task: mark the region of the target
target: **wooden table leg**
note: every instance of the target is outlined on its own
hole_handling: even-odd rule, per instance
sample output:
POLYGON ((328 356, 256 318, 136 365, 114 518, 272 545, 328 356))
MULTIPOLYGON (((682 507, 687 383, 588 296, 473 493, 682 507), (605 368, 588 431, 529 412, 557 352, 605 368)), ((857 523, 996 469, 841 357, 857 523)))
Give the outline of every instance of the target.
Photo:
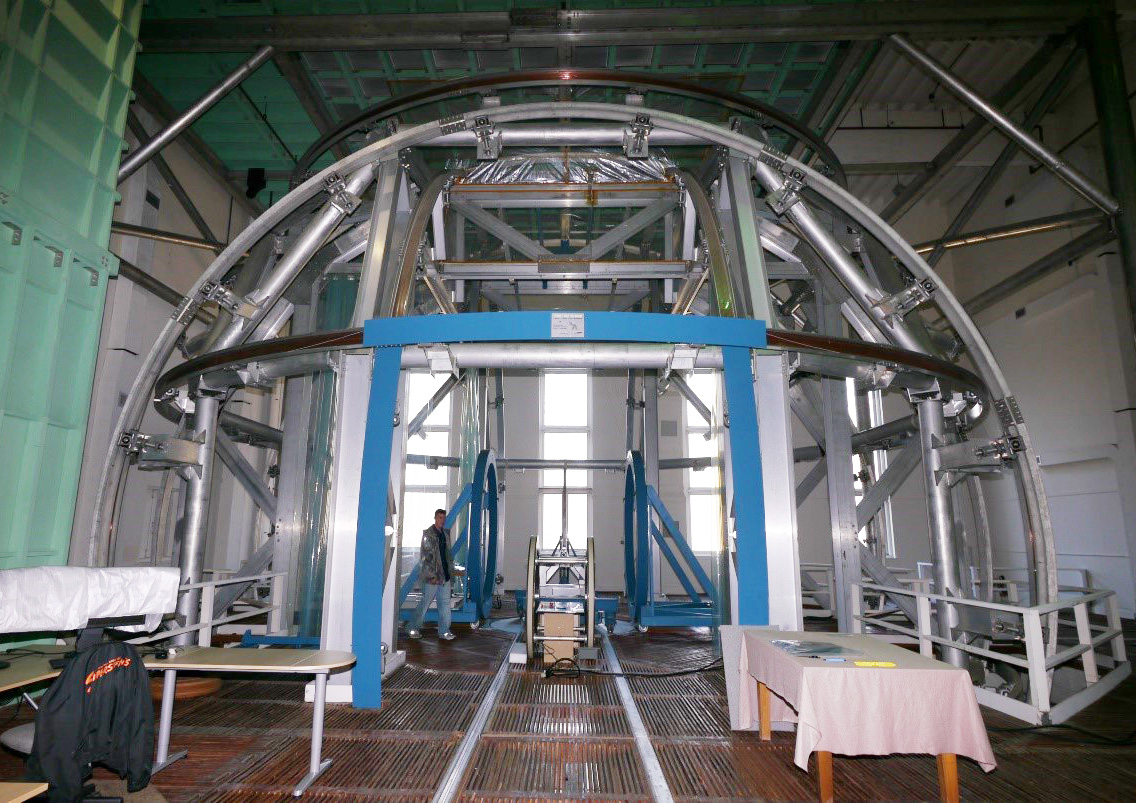
POLYGON ((764 683, 758 682, 759 714, 759 732, 761 741, 771 741, 771 720, 770 701, 771 697, 769 689, 764 683))
POLYGON ((816 751, 819 787, 819 800, 823 803, 831 803, 834 799, 833 770, 833 757, 831 752, 823 751, 816 751))
POLYGON ((953 754, 939 754, 937 758, 939 788, 941 800, 945 803, 959 803, 960 799, 959 791, 957 765, 957 756, 953 754))

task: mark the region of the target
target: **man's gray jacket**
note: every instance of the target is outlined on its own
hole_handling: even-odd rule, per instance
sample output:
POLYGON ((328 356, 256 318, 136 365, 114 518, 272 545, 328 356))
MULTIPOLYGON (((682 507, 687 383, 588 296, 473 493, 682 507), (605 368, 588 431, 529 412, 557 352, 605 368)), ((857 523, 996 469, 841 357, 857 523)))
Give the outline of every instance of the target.
MULTIPOLYGON (((423 531, 422 535, 420 565, 420 579, 424 584, 441 585, 446 581, 443 560, 439 547, 439 541, 434 527, 430 526, 423 531)), ((449 529, 443 529, 448 553, 451 548, 449 529)), ((448 554, 446 564, 450 569, 451 578, 453 574, 453 564, 448 561, 448 554)))

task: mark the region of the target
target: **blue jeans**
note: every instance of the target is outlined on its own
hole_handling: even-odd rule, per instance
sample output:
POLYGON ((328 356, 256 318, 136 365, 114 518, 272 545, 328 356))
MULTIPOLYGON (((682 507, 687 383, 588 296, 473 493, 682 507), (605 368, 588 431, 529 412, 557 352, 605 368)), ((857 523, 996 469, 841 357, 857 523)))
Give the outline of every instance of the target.
POLYGON ((441 634, 449 631, 451 624, 451 609, 450 605, 451 587, 451 582, 448 581, 439 585, 422 583, 422 597, 411 621, 411 629, 420 631, 430 602, 436 599, 439 620, 438 625, 438 632, 441 634))

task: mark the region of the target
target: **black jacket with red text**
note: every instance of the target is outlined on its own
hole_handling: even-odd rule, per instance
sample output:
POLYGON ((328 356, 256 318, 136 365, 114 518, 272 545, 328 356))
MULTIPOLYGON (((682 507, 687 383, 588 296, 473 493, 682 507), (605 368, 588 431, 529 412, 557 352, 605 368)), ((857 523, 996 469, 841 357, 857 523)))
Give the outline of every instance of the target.
POLYGON ((128 790, 134 792, 146 787, 150 781, 154 743, 154 715, 148 676, 141 659, 132 644, 105 641, 82 651, 73 658, 43 696, 36 718, 34 742, 28 765, 28 778, 50 782, 49 798, 52 803, 81 800, 84 780, 90 775, 92 763, 99 762, 128 779, 128 790))

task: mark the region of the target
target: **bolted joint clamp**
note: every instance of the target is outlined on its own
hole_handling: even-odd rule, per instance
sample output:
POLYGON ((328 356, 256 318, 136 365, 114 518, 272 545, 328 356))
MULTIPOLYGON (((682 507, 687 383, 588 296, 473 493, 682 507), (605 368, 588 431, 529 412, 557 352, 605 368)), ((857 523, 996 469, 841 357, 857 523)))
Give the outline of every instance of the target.
POLYGON ((325 179, 324 188, 331 198, 331 204, 343 214, 350 214, 361 204, 361 198, 348 190, 345 179, 337 173, 333 173, 325 179))
POLYGON ((628 158, 646 158, 648 154, 648 142, 650 133, 653 127, 648 114, 636 114, 635 118, 624 131, 623 138, 623 147, 625 154, 628 158))
POLYGON ((478 160, 485 161, 491 161, 499 158, 503 144, 501 132, 496 129, 488 116, 480 116, 475 119, 473 128, 477 141, 476 155, 478 160))
POLYGON ((925 279, 909 285, 893 295, 880 299, 873 304, 883 315, 886 319, 903 318, 910 312, 931 299, 937 288, 936 284, 930 279, 925 279))
POLYGON ((786 213, 801 200, 800 193, 804 186, 804 174, 794 170, 786 178, 784 183, 777 189, 767 195, 766 200, 771 209, 778 215, 782 216, 786 213))
POLYGON ((236 316, 248 319, 256 313, 258 308, 244 298, 218 282, 207 282, 202 287, 201 291, 202 301, 214 301, 222 308, 236 316))

